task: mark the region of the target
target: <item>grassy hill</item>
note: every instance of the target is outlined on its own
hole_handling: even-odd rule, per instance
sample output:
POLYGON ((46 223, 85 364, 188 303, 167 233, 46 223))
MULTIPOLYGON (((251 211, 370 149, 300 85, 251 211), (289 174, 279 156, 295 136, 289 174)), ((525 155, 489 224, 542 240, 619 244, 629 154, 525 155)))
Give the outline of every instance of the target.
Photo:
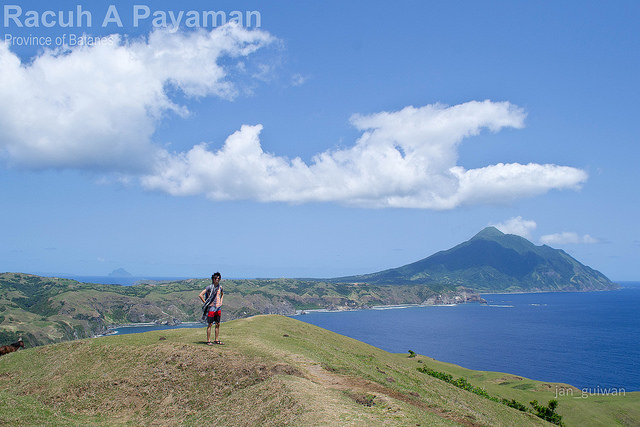
MULTIPOLYGON (((501 373, 471 371, 419 355, 391 354, 357 341, 287 317, 268 315, 235 320, 222 325, 223 346, 205 346, 205 329, 182 329, 81 340, 31 348, 0 357, 0 424, 25 425, 197 425, 214 422, 224 426, 327 425, 430 425, 505 426, 550 425, 538 417, 490 400, 418 371, 421 366, 465 379, 476 387, 484 387, 490 395, 519 401, 527 405, 533 399, 545 404, 555 396, 557 387, 568 391, 570 386, 544 383, 501 373)), ((573 398, 580 395, 577 390, 575 396, 562 396, 557 410, 567 425, 638 425, 640 421, 640 393, 628 393, 624 396, 573 398)))
POLYGON ((545 245, 537 246, 521 236, 503 233, 494 227, 487 227, 469 240, 447 250, 439 252, 419 261, 400 267, 369 274, 331 279, 335 282, 364 282, 377 285, 433 284, 455 286, 463 286, 481 292, 589 291, 615 289, 619 287, 600 272, 582 264, 563 251, 545 245))

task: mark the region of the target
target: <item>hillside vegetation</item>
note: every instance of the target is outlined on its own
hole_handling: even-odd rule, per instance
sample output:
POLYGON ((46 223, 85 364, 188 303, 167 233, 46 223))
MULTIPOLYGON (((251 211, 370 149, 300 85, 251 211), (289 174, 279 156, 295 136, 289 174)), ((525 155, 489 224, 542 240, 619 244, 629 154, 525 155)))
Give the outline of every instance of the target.
MULTIPOLYGON (((507 374, 471 371, 452 365, 442 363, 421 355, 391 354, 357 341, 287 317, 271 315, 239 319, 222 325, 223 346, 206 346, 204 329, 189 328, 80 340, 22 350, 0 357, 0 424, 23 425, 200 425, 213 422, 224 426, 329 425, 430 425, 505 426, 550 425, 538 417, 490 400, 418 371, 423 366, 465 378, 475 386, 483 387, 492 395, 519 401, 528 406, 532 399, 544 403, 555 397, 556 388, 570 386, 537 382, 507 374)), ((616 397, 559 398, 558 411, 566 425, 639 425, 640 412, 638 392, 616 397)))

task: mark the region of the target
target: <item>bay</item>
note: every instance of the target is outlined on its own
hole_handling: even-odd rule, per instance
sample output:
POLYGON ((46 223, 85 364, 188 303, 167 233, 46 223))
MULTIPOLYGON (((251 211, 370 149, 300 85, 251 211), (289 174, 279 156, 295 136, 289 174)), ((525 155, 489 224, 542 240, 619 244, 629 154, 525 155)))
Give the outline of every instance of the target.
POLYGON ((483 296, 489 303, 448 306, 416 306, 382 307, 368 310, 333 312, 312 312, 295 318, 364 342, 393 353, 402 353, 411 350, 438 360, 456 364, 470 369, 505 372, 541 381, 566 383, 582 389, 613 388, 640 392, 640 317, 637 309, 640 304, 640 288, 637 283, 625 283, 623 288, 618 291, 577 293, 493 294, 483 296))

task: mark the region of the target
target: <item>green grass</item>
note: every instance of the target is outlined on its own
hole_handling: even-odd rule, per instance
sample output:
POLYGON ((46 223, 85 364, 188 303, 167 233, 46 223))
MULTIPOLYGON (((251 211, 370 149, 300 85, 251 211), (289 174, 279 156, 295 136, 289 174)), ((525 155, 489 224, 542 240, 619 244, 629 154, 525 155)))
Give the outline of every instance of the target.
MULTIPOLYGON (((546 403, 555 392, 542 383, 498 373, 473 371, 436 361, 422 355, 392 354, 360 342, 287 317, 277 316, 257 316, 223 323, 220 334, 225 346, 205 346, 205 328, 190 328, 81 340, 26 349, 0 357, 0 424, 31 425, 200 425, 215 418, 217 424, 229 426, 298 425, 489 425, 494 426, 549 425, 537 417, 489 400, 417 371, 421 365, 465 379, 475 386, 484 387, 490 394, 527 403, 533 399, 546 403)), ((638 393, 627 393, 626 397, 573 399, 559 397, 558 411, 567 425, 638 425, 638 393)))

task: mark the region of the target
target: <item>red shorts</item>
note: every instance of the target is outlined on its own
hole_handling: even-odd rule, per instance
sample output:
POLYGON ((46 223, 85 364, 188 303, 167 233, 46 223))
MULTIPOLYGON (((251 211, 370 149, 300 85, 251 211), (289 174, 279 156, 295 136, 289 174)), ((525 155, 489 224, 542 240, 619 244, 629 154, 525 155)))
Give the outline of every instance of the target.
POLYGON ((212 308, 208 311, 207 316, 207 320, 209 324, 214 323, 215 321, 216 324, 220 323, 221 317, 221 311, 219 308, 217 311, 213 308, 212 308))

